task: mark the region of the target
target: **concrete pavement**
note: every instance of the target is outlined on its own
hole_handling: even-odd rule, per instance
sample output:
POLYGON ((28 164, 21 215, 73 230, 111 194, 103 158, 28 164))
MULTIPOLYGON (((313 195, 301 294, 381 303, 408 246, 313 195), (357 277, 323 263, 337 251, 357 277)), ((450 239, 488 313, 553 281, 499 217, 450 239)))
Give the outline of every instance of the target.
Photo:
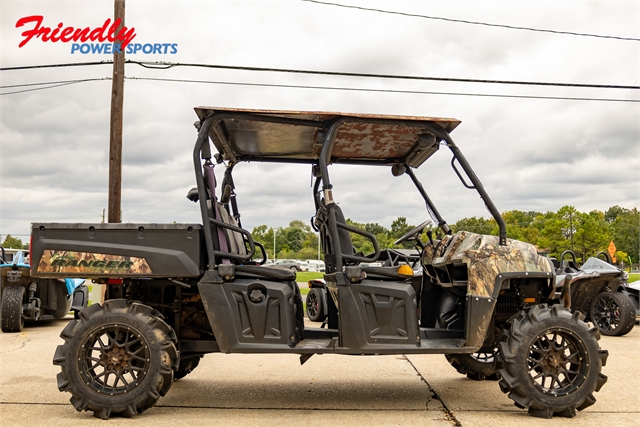
POLYGON ((625 337, 603 337, 599 343, 611 353, 604 372, 610 379, 596 396, 598 402, 572 419, 556 418, 552 420, 536 419, 516 407, 500 390, 496 382, 475 382, 457 374, 442 355, 396 356, 361 356, 315 355, 301 367, 295 355, 207 355, 192 374, 174 383, 168 395, 160 399, 155 407, 131 419, 113 418, 106 422, 97 420, 90 412, 76 412, 69 402, 70 394, 57 391, 55 377, 60 368, 51 364, 55 347, 62 342, 58 335, 67 321, 50 321, 27 326, 21 334, 0 334, 0 424, 4 426, 94 426, 98 425, 147 426, 219 425, 230 426, 276 425, 281 426, 339 426, 356 425, 379 426, 511 426, 519 424, 530 426, 637 426, 640 422, 640 325, 625 337))

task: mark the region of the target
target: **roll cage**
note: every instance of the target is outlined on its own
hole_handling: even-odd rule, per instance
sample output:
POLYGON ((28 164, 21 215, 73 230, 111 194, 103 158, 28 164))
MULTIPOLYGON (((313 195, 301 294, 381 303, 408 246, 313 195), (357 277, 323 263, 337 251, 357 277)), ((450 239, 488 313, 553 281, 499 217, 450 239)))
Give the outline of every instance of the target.
MULTIPOLYGON (((196 124, 198 135, 193 154, 193 158, 208 258, 208 266, 210 273, 219 264, 231 259, 240 263, 251 259, 255 252, 255 245, 248 231, 223 221, 207 201, 216 199, 213 158, 218 164, 226 162, 225 180, 233 193, 232 169, 237 162, 250 161, 312 164, 315 178, 314 195, 316 213, 314 229, 325 223, 324 244, 333 246, 326 273, 340 271, 347 264, 375 260, 379 251, 375 237, 369 233, 347 225, 334 202, 328 164, 344 164, 390 166, 395 176, 407 173, 424 200, 428 211, 443 233, 451 235, 451 231, 412 170, 420 166, 438 150, 440 145, 446 145, 453 154, 451 166, 465 187, 476 190, 499 226, 499 242, 506 245, 506 224, 468 162, 449 134, 460 122, 454 119, 424 117, 260 110, 247 110, 206 107, 195 108, 200 120, 196 124), (345 246, 345 231, 361 234, 372 241, 376 250, 374 256, 369 258, 337 249, 345 246), (224 249, 221 234, 222 230, 241 233, 250 248, 245 256, 234 254, 224 249), (209 138, 218 152, 212 156, 209 138), (456 164, 462 168, 463 176, 456 164)), ((233 196, 233 215, 239 219, 233 196)), ((223 185, 223 193, 230 190, 223 185)))

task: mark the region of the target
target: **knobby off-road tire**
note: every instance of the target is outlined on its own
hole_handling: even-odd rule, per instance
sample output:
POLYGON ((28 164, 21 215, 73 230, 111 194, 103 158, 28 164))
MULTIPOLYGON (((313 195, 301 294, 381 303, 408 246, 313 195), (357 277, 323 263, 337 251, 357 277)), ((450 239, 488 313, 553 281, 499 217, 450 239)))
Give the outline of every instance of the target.
POLYGON ((96 418, 107 419, 113 415, 129 417, 141 413, 154 405, 159 398, 167 393, 172 384, 174 372, 177 368, 178 360, 175 331, 164 322, 161 314, 148 306, 119 299, 106 301, 104 305, 94 304, 79 313, 79 319, 70 321, 60 335, 65 342, 57 347, 53 361, 54 365, 62 366, 57 378, 59 390, 72 393, 71 402, 78 411, 93 411, 96 418))
POLYGON ((189 374, 199 365, 200 361, 203 356, 193 356, 195 357, 181 358, 180 361, 179 366, 177 370, 174 375, 174 380, 178 380, 184 377, 189 374))
POLYGON ((24 319, 22 315, 22 309, 25 292, 25 288, 22 286, 6 286, 3 293, 2 298, 1 311, 0 315, 1 319, 1 328, 3 332, 20 332, 24 326, 24 319))
POLYGON ((312 288, 307 295, 306 300, 306 309, 307 317, 312 321, 317 322, 324 321, 325 317, 324 312, 325 311, 322 298, 321 291, 315 288, 312 288))
POLYGON ((636 312, 634 304, 629 297, 619 292, 603 292, 596 297, 592 302, 590 309, 590 316, 592 321, 601 334, 609 336, 622 336, 629 333, 633 328, 635 324, 636 312))
POLYGON ((472 354, 445 354, 447 360, 459 373, 467 376, 467 378, 477 381, 490 380, 496 381, 500 379, 497 373, 497 360, 496 356, 497 348, 492 351, 482 351, 472 354))
POLYGON ((566 417, 576 416, 576 410, 582 410, 596 403, 593 391, 599 391, 608 378, 600 372, 605 363, 609 352, 600 349, 598 344, 599 334, 596 328, 589 329, 583 320, 584 316, 579 312, 572 313, 556 304, 550 308, 545 303, 519 313, 509 320, 510 329, 503 332, 502 340, 499 344, 498 361, 501 390, 509 395, 517 407, 528 410, 530 415, 549 419, 554 415, 566 417))

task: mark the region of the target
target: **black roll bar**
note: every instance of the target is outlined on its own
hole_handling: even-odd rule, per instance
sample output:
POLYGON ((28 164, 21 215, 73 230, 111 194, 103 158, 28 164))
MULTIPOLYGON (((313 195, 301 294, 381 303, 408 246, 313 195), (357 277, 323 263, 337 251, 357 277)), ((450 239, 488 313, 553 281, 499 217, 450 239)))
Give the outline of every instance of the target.
POLYGON ((255 253, 255 244, 250 233, 246 230, 220 221, 213 218, 209 218, 209 222, 215 225, 220 227, 229 229, 233 231, 238 232, 247 237, 247 242, 249 243, 250 249, 249 253, 244 256, 227 252, 213 250, 214 255, 220 256, 220 257, 232 259, 240 261, 246 261, 252 258, 255 253))
MULTIPOLYGON (((331 122, 326 122, 270 116, 255 114, 241 114, 230 112, 222 112, 213 114, 202 121, 194 151, 194 163, 202 216, 205 224, 209 223, 209 217, 206 205, 206 190, 200 157, 206 160, 211 160, 210 148, 207 139, 210 128, 214 126, 213 130, 220 143, 224 146, 227 142, 218 125, 224 118, 248 117, 253 121, 259 121, 313 127, 320 129, 328 127, 319 157, 318 164, 323 185, 322 189, 328 213, 329 233, 334 244, 339 244, 338 228, 335 212, 335 205, 327 166, 331 161, 331 157, 338 129, 343 124, 349 122, 361 122, 390 125, 399 125, 425 129, 441 140, 446 141, 447 145, 473 185, 466 184, 458 170, 453 166, 454 170, 466 187, 476 189, 489 211, 496 221, 499 227, 499 245, 506 245, 506 225, 502 217, 468 162, 446 130, 437 124, 407 120, 385 120, 343 117, 331 122)), ((407 167, 409 175, 427 204, 427 208, 431 210, 439 221, 439 225, 445 232, 448 227, 436 209, 412 171, 407 167)), ((217 242, 217 236, 212 233, 210 227, 205 227, 205 238, 209 261, 209 269, 213 269, 215 264, 214 242, 217 242)), ((343 257, 339 250, 335 253, 336 268, 342 269, 343 257)), ((238 159, 228 159, 235 163, 238 159)))
POLYGON ((569 250, 566 250, 561 253, 561 254, 559 262, 559 267, 562 268, 563 266, 564 260, 566 255, 570 255, 575 266, 577 267, 576 257, 573 251, 569 250))
MULTIPOLYGON (((496 221, 499 227, 499 245, 506 245, 506 224, 500 213, 485 190, 481 182, 466 159, 449 134, 445 129, 436 124, 425 122, 416 122, 408 120, 395 120, 361 119, 340 118, 332 124, 325 140, 319 159, 324 182, 326 171, 326 166, 329 162, 333 146, 335 142, 335 134, 337 131, 337 127, 346 122, 351 122, 355 121, 369 123, 392 125, 400 125, 425 129, 440 139, 446 141, 449 148, 453 154, 454 158, 458 161, 468 177, 471 181, 473 187, 479 194, 489 211, 496 221), (329 146, 326 145, 329 140, 329 146)), ((467 186, 463 180, 463 185, 467 186)))
MULTIPOLYGON (((214 247, 214 234, 208 225, 210 219, 206 204, 207 196, 204 176, 202 170, 201 158, 210 161, 211 157, 210 147, 208 141, 208 135, 209 129, 216 119, 215 116, 210 116, 204 120, 199 129, 197 140, 194 148, 193 157, 199 200, 200 209, 204 227, 205 241, 208 259, 208 270, 214 270, 216 266, 214 247)), ((216 233, 215 237, 216 243, 219 244, 216 233)))
MULTIPOLYGON (((373 244, 374 248, 374 253, 372 257, 368 257, 350 254, 341 254, 343 259, 354 261, 363 262, 374 262, 378 260, 380 256, 380 251, 379 246, 377 240, 373 234, 368 232, 349 225, 340 223, 336 223, 337 227, 363 236, 370 240, 373 244)), ((340 244, 336 246, 340 249, 340 244)))
POLYGON ((595 258, 600 258, 600 255, 605 255, 605 261, 610 264, 613 264, 613 261, 609 253, 604 251, 599 251, 595 256, 595 258))
POLYGON ((347 120, 342 118, 333 122, 326 133, 319 159, 319 167, 321 175, 323 187, 323 193, 328 215, 328 229, 334 248, 335 263, 334 265, 335 271, 341 272, 343 265, 343 257, 340 249, 340 241, 335 210, 335 203, 333 199, 332 188, 328 172, 328 166, 333 149, 338 128, 347 120))
MULTIPOLYGON (((220 143, 224 145, 228 144, 218 125, 223 120, 227 118, 234 118, 240 116, 245 117, 249 116, 251 120, 275 123, 321 128, 323 123, 318 121, 252 114, 241 114, 230 112, 222 112, 213 114, 200 121, 197 138, 193 153, 193 159, 201 213, 203 224, 212 224, 239 232, 248 238, 250 249, 250 255, 246 257, 214 250, 215 247, 220 247, 217 233, 213 233, 211 227, 204 226, 205 241, 208 259, 208 270, 214 270, 216 266, 216 256, 243 261, 250 259, 255 252, 255 245, 250 234, 246 230, 223 223, 210 217, 206 206, 207 194, 205 181, 203 173, 201 160, 211 161, 212 156, 208 136, 211 129, 220 143)), ((235 163, 238 159, 228 159, 235 163)))
MULTIPOLYGON (((471 181, 473 187, 479 194, 491 214, 496 221, 499 227, 499 241, 500 245, 506 245, 506 225, 500 213, 486 192, 481 182, 473 170, 465 157, 450 136, 448 132, 440 126, 429 123, 424 123, 423 126, 437 137, 447 142, 447 145, 452 152, 454 156, 458 161, 468 177, 471 181)), ((465 184, 454 165, 454 169, 462 181, 466 188, 470 187, 465 184)))

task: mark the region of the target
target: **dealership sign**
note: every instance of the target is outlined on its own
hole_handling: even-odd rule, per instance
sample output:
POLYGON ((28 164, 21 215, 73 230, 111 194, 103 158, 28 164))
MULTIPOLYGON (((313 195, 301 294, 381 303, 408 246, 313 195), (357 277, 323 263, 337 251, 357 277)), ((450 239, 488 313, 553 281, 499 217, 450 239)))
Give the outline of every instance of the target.
POLYGON ((134 27, 121 26, 121 18, 114 20, 106 19, 102 25, 94 28, 89 27, 77 28, 66 26, 61 22, 54 29, 43 25, 44 16, 40 15, 34 15, 19 19, 16 23, 16 28, 26 27, 21 34, 23 38, 17 47, 22 48, 34 38, 39 39, 43 42, 54 43, 71 43, 71 54, 112 54, 124 52, 128 54, 142 53, 147 54, 177 54, 177 43, 131 43, 137 35, 134 27))

